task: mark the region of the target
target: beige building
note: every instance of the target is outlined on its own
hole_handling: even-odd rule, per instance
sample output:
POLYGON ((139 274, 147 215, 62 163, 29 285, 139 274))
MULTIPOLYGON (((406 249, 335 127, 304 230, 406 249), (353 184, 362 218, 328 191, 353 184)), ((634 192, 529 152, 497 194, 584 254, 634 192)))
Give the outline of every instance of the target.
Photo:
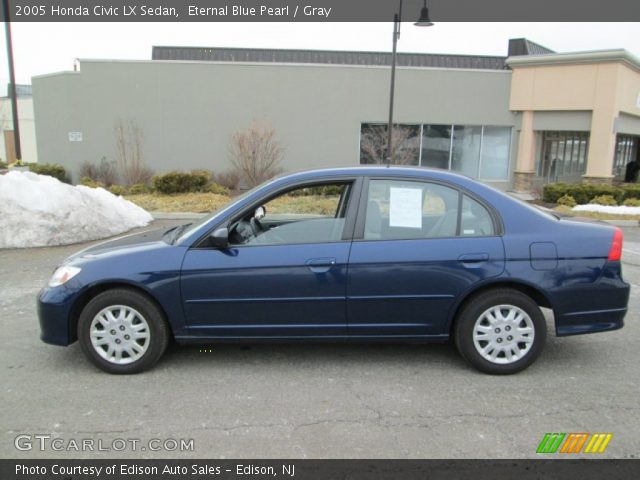
POLYGON ((610 182, 624 179, 626 165, 631 161, 640 161, 638 143, 640 132, 640 60, 623 50, 602 51, 517 57, 509 58, 506 63, 513 70, 509 109, 521 115, 518 136, 518 149, 514 179, 516 189, 527 190, 532 184, 563 181, 610 182))
MULTIPOLYGON (((22 155, 22 160, 26 162, 37 162, 37 152, 33 100, 31 93, 31 87, 28 85, 18 85, 18 111, 20 126, 20 135, 22 155)), ((12 114, 11 99, 8 97, 0 97, 0 159, 4 162, 11 163, 16 160, 16 154, 12 114)))

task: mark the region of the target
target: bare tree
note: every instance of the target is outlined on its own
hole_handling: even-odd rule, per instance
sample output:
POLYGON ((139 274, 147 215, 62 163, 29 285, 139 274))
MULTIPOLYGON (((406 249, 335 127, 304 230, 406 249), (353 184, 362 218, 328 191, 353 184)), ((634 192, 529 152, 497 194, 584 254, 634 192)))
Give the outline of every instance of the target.
MULTIPOLYGON (((392 132, 392 153, 391 164, 402 165, 415 165, 418 157, 419 139, 415 132, 415 128, 410 127, 394 126, 392 132)), ((380 164, 386 163, 388 138, 386 125, 373 125, 363 130, 361 138, 361 155, 367 159, 367 163, 380 164)))
POLYGON ((114 132, 116 144, 116 149, 117 161, 120 172, 120 176, 126 185, 141 184, 145 184, 149 182, 153 174, 152 170, 146 167, 144 163, 143 150, 144 130, 133 120, 125 121, 121 119, 117 119, 114 125, 114 132))
POLYGON ((276 137, 274 129, 270 125, 254 122, 247 130, 237 132, 231 136, 229 147, 229 153, 232 163, 237 170, 246 186, 251 188, 282 172, 281 163, 285 149, 276 137))

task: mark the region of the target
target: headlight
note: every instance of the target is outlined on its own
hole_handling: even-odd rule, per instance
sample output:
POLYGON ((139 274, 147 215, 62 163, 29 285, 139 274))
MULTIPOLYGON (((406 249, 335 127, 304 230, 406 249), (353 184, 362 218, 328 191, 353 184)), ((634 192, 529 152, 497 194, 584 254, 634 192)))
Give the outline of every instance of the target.
POLYGON ((65 284, 69 280, 78 274, 81 270, 80 268, 71 266, 63 266, 56 269, 48 283, 48 287, 56 287, 65 284))

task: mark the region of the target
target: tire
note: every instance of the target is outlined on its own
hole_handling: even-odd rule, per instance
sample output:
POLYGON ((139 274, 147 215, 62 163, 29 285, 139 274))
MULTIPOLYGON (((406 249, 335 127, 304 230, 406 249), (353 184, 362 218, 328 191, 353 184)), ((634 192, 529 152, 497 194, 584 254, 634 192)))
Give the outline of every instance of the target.
POLYGON ((170 336, 168 324, 159 308, 148 297, 129 289, 118 288, 106 291, 93 298, 84 308, 79 317, 77 334, 82 350, 89 360, 102 370, 114 374, 132 374, 139 373, 154 366, 166 350, 170 336))
POLYGON ((516 290, 508 289, 494 289, 478 294, 466 302, 457 316, 454 332, 456 346, 463 358, 474 367, 484 373, 501 375, 519 373, 533 363, 542 351, 546 338, 546 321, 538 305, 528 296, 516 290))

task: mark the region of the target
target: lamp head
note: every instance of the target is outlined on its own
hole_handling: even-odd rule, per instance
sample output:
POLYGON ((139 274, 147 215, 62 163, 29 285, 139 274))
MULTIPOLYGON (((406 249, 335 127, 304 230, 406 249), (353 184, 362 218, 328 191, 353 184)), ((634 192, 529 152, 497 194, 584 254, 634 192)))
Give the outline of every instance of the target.
POLYGON ((430 19, 428 9, 426 5, 426 0, 424 2, 424 6, 422 7, 419 19, 413 24, 416 26, 428 27, 433 26, 433 24, 430 19))

